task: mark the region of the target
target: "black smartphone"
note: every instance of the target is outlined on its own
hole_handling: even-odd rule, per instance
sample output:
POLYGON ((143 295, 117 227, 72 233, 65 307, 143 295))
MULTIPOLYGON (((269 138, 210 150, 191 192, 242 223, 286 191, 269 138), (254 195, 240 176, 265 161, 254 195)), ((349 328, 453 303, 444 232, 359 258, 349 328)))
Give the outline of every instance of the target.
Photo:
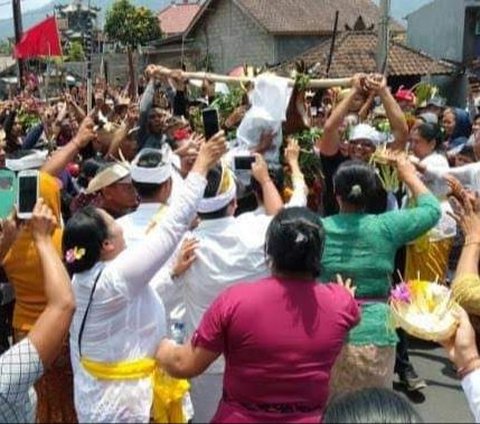
POLYGON ((18 175, 18 191, 17 196, 18 217, 21 219, 31 219, 33 210, 37 201, 39 190, 39 176, 38 171, 32 170, 25 171, 21 171, 18 175))
POLYGON ((217 109, 211 108, 202 110, 202 114, 204 130, 204 134, 207 141, 217 133, 219 132, 219 122, 218 113, 217 109))
POLYGON ((235 170, 251 170, 252 165, 255 161, 255 157, 253 156, 237 156, 235 157, 234 158, 234 166, 235 170))

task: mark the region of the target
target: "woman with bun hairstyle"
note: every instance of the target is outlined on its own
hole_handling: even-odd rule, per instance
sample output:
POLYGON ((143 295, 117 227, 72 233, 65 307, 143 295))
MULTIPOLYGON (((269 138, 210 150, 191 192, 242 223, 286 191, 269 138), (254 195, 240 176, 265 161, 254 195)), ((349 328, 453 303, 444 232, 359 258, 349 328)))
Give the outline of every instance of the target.
POLYGON ((348 331, 360 320, 359 309, 349 282, 337 284, 318 284, 318 277, 321 272, 320 260, 325 242, 325 236, 319 216, 306 208, 284 208, 272 220, 266 234, 265 253, 271 272, 270 276, 253 282, 249 281, 236 284, 224 290, 209 307, 189 342, 181 346, 168 339, 162 340, 157 352, 157 359, 164 370, 176 378, 192 378, 204 372, 220 355, 224 356, 226 365, 223 383, 223 395, 212 423, 319 423, 328 400, 328 391, 330 374, 336 358, 342 349, 348 331))
POLYGON ((207 184, 206 175, 227 149, 222 131, 201 146, 196 160, 177 199, 165 214, 161 223, 137 246, 127 248, 121 227, 108 213, 101 209, 89 206, 80 210, 68 221, 63 236, 63 249, 68 271, 72 274, 72 284, 77 306, 70 329, 70 350, 74 376, 74 400, 79 422, 126 422, 149 423, 152 409, 154 422, 187 422, 182 406, 182 398, 189 385, 184 382, 172 381, 157 369, 154 357, 157 345, 167 333, 163 302, 149 283, 158 270, 166 263, 194 219, 207 184))
POLYGON ((341 164, 334 177, 334 186, 336 198, 339 205, 339 214, 327 218, 323 220, 326 237, 325 250, 321 263, 321 281, 330 281, 339 273, 344 279, 351 279, 356 288, 356 297, 362 309, 362 318, 359 325, 352 330, 334 368, 330 387, 332 396, 355 390, 370 387, 380 387, 391 388, 393 380, 397 335, 391 323, 387 301, 391 285, 391 277, 394 270, 394 260, 397 249, 424 234, 438 222, 440 215, 440 206, 438 201, 417 175, 414 165, 402 155, 395 158, 394 163, 398 171, 399 178, 404 182, 416 200, 416 205, 410 209, 398 210, 375 215, 364 212, 376 183, 375 169, 361 162, 351 161, 341 164))
MULTIPOLYGON (((417 240, 407 246, 405 276, 406 280, 418 278, 418 274, 422 280, 433 281, 437 280, 444 281, 448 270, 448 258, 453 245, 453 241, 457 231, 456 221, 449 215, 454 212, 447 198, 448 188, 444 181, 425 174, 421 178, 425 184, 441 203, 441 218, 436 226, 417 240)), ((433 168, 448 172, 449 168, 448 160, 442 152, 442 134, 439 126, 431 123, 424 123, 412 132, 410 148, 414 156, 413 160, 420 172, 428 168, 433 168)), ((410 207, 416 200, 410 198, 408 203, 410 207)))

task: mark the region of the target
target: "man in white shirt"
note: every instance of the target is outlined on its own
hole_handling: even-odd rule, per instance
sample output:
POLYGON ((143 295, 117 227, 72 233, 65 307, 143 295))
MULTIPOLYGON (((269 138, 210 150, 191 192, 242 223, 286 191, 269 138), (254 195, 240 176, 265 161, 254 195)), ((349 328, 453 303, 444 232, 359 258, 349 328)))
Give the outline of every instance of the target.
MULTIPOLYGON (((172 178, 173 172, 171 150, 167 148, 160 149, 144 148, 139 153, 132 163, 130 171, 133 183, 140 197, 140 204, 136 211, 117 220, 118 224, 123 228, 125 242, 129 247, 142 241, 147 235, 161 220, 167 210, 172 191, 172 178)), ((157 273, 150 284, 161 297, 165 305, 167 316, 167 328, 170 333, 172 320, 183 319, 184 311, 183 301, 179 293, 174 290, 168 290, 168 286, 174 284, 170 274, 177 274, 172 267, 172 260, 157 273)))
POLYGON ((124 232, 124 237, 127 245, 134 244, 144 239, 147 234, 155 225, 165 211, 167 207, 166 205, 172 190, 172 168, 170 160, 171 153, 157 149, 146 148, 141 150, 132 163, 130 173, 132 181, 140 197, 140 203, 136 211, 129 214, 117 220, 124 232))
MULTIPOLYGON (((273 215, 284 205, 269 175, 267 165, 259 154, 252 168, 252 173, 262 187, 266 215, 252 215, 248 218, 234 218, 236 204, 236 186, 232 171, 225 166, 219 166, 211 170, 207 178, 208 184, 198 210, 200 225, 190 233, 197 241, 196 258, 191 267, 182 275, 176 279, 176 286, 182 289, 186 308, 185 319, 187 332, 190 336, 199 324, 203 314, 218 295, 227 287, 243 281, 254 281, 269 274, 264 252, 265 233, 272 218, 266 214, 273 215)), ((194 422, 209 422, 214 414, 222 394, 224 362, 221 357, 203 375, 191 380, 191 394, 195 412, 194 422)))

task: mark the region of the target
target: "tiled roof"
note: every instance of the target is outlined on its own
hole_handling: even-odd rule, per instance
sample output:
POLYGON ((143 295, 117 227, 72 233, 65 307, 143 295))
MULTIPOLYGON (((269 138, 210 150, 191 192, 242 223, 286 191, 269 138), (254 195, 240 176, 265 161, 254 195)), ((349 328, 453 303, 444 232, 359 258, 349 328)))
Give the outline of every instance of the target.
POLYGON ((178 34, 185 32, 201 8, 200 4, 172 4, 159 12, 158 17, 162 32, 167 36, 178 34))
MULTIPOLYGON (((347 24, 351 29, 360 15, 362 17, 367 27, 378 24, 379 9, 372 0, 250 0, 236 0, 237 4, 249 14, 271 33, 281 34, 296 33, 305 33, 332 32, 336 11, 339 10, 339 30, 344 31, 347 24)), ((405 29, 396 23, 396 30, 405 29)))
MULTIPOLYGON (((352 29, 361 15, 367 28, 377 24, 380 11, 377 5, 371 0, 232 0, 243 12, 267 31, 272 34, 298 35, 303 34, 332 34, 336 11, 339 10, 339 31, 344 31, 347 27, 352 29)), ((202 6, 201 11, 193 25, 208 10, 215 11, 215 5, 219 0, 207 0, 202 6)), ((395 31, 405 31, 404 27, 394 20, 391 27, 395 31)))
MULTIPOLYGON (((376 57, 377 35, 374 31, 348 31, 339 35, 336 41, 329 77, 334 78, 340 78, 349 77, 358 72, 364 72, 368 73, 376 71, 376 57)), ((388 62, 388 75, 393 76, 437 75, 454 73, 457 68, 448 62, 437 60, 424 53, 409 47, 393 39, 390 43, 388 62)), ((295 69, 295 62, 303 60, 308 68, 314 67, 319 76, 325 76, 331 42, 328 40, 279 66, 276 70, 280 73, 289 74, 291 70, 295 69)))

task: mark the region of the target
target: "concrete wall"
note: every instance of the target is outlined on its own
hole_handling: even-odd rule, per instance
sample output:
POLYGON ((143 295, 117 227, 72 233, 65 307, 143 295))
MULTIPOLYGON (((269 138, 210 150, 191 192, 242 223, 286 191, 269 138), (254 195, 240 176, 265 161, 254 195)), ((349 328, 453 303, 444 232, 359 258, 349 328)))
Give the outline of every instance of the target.
POLYGON ((282 62, 290 59, 302 53, 310 48, 315 46, 329 38, 330 37, 314 36, 300 36, 296 37, 288 36, 276 36, 275 41, 276 49, 275 62, 282 62))
POLYGON ((435 0, 434 2, 427 5, 408 16, 407 44, 414 48, 422 50, 435 57, 461 62, 463 58, 465 15, 465 9, 466 3, 462 0, 435 0))
POLYGON ((204 55, 208 52, 211 58, 211 63, 215 72, 225 73, 236 67, 245 63, 258 66, 275 62, 275 46, 274 37, 270 35, 246 15, 230 0, 213 2, 214 11, 206 13, 206 16, 191 36, 196 40, 196 46, 204 55))
MULTIPOLYGON (((125 85, 128 81, 129 76, 128 65, 128 58, 126 53, 110 53, 103 55, 104 60, 107 65, 109 82, 117 82, 117 77, 120 84, 125 85)), ((72 72, 80 77, 86 78, 87 72, 87 66, 86 62, 66 62, 65 66, 68 71, 72 72)), ((99 74, 102 55, 98 54, 94 54, 92 57, 92 68, 93 80, 99 74)), ((135 54, 134 57, 134 64, 138 76, 142 73, 145 66, 144 63, 144 59, 135 54)))

